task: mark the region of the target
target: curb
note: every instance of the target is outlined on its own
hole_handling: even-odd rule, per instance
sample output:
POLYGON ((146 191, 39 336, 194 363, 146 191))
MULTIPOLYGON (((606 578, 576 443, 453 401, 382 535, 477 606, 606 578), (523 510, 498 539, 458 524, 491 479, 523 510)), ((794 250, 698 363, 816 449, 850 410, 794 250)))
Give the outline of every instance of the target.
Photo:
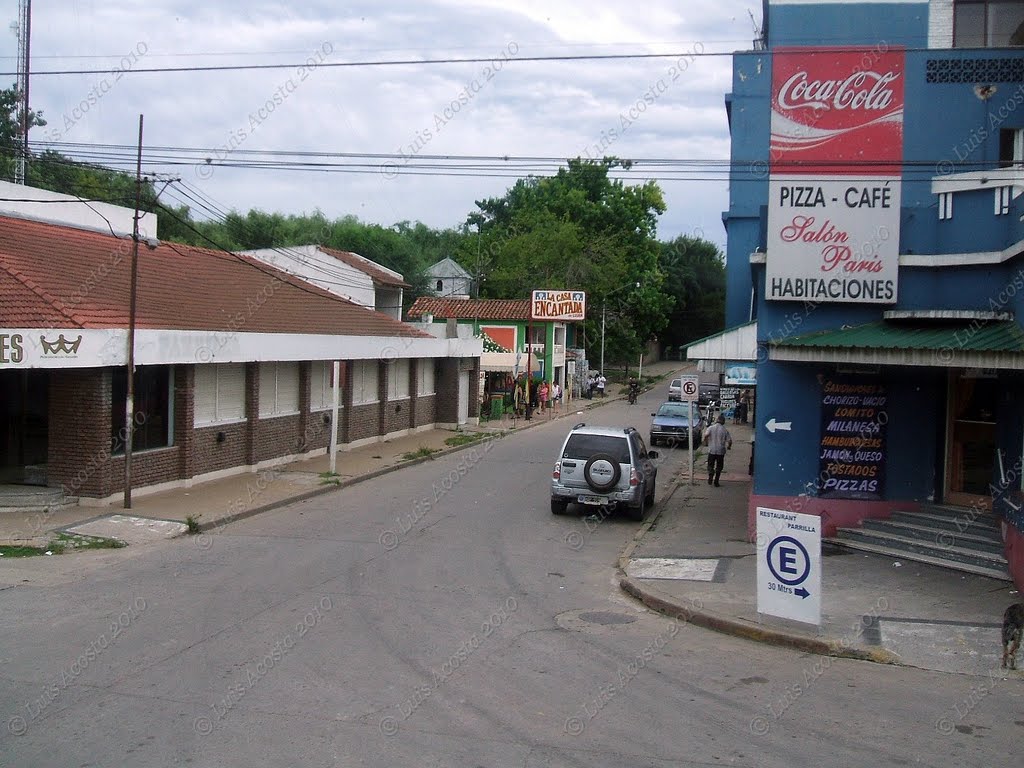
POLYGON ((821 639, 762 627, 738 618, 729 617, 704 609, 702 605, 689 608, 645 591, 636 581, 624 575, 619 582, 622 590, 648 607, 666 615, 702 627, 733 636, 819 655, 868 661, 885 664, 899 664, 898 656, 882 648, 874 649, 850 646, 836 640, 821 639))
POLYGON ((867 648, 848 645, 838 640, 825 639, 763 627, 743 619, 723 615, 707 609, 698 600, 688 607, 662 597, 644 589, 639 582, 626 575, 625 571, 633 552, 660 517, 665 505, 682 485, 681 477, 677 477, 668 494, 656 508, 656 513, 641 525, 637 532, 620 554, 617 563, 620 589, 649 608, 672 618, 718 632, 754 641, 788 648, 818 655, 867 661, 883 664, 899 664, 899 657, 891 652, 882 648, 867 648))

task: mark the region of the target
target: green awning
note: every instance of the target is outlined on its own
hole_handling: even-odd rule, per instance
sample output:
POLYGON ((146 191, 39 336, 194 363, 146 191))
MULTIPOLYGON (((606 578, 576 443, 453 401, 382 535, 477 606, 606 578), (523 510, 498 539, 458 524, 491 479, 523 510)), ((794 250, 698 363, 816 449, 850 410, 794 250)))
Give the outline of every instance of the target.
POLYGON ((987 368, 1024 370, 1024 330, 1016 322, 1007 320, 994 321, 977 320, 950 320, 881 321, 829 330, 769 341, 769 358, 773 360, 951 367, 987 368))

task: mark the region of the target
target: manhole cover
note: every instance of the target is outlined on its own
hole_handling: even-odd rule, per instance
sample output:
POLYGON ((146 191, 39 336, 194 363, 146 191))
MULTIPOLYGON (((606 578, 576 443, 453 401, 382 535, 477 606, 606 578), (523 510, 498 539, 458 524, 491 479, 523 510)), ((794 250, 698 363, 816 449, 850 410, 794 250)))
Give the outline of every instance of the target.
POLYGON ((632 623, 636 621, 635 617, 623 614, 605 611, 593 611, 579 614, 579 619, 591 623, 603 625, 624 624, 632 623))

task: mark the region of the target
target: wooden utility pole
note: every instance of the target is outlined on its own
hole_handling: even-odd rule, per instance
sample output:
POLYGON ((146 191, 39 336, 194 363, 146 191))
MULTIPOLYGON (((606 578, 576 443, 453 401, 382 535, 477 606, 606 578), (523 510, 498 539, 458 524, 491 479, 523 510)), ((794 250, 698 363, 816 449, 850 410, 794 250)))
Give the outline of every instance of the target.
POLYGON ((131 510, 133 436, 134 428, 134 349, 136 318, 138 263, 139 239, 139 224, 141 203, 142 181, 141 171, 143 132, 143 115, 140 114, 139 121, 137 159, 136 190, 136 199, 133 226, 133 244, 131 264, 129 319, 127 351, 125 421, 124 431, 125 439, 124 507, 131 510))

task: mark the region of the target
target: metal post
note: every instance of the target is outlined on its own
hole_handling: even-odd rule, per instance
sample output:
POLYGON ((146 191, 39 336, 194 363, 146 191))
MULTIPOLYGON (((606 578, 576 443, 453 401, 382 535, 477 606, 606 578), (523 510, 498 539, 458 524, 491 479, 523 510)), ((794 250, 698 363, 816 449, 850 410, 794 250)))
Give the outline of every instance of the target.
POLYGON ((693 449, 694 435, 693 408, 693 401, 688 399, 688 431, 689 435, 688 442, 688 456, 690 476, 690 481, 691 485, 696 484, 695 480, 694 453, 693 449))
POLYGON ((602 304, 601 333, 601 348, 600 369, 601 375, 603 375, 605 360, 605 330, 606 308, 606 297, 602 304))
POLYGON ((531 314, 528 318, 527 327, 527 336, 526 340, 528 355, 526 375, 526 382, 525 393, 526 397, 525 410, 527 421, 532 419, 531 399, 532 369, 532 345, 531 341, 532 321, 532 310, 531 314))
POLYGON ((331 417, 330 454, 329 470, 332 476, 336 473, 336 459, 338 435, 339 386, 340 381, 340 361, 335 360, 332 364, 332 413, 331 417))
POLYGON ((139 114, 139 124, 137 157, 136 202, 133 225, 133 246, 131 264, 129 322, 126 373, 125 438, 124 498, 123 505, 125 509, 131 509, 133 435, 134 427, 134 349, 136 317, 138 269, 139 224, 141 201, 141 173, 143 126, 143 115, 139 114))

